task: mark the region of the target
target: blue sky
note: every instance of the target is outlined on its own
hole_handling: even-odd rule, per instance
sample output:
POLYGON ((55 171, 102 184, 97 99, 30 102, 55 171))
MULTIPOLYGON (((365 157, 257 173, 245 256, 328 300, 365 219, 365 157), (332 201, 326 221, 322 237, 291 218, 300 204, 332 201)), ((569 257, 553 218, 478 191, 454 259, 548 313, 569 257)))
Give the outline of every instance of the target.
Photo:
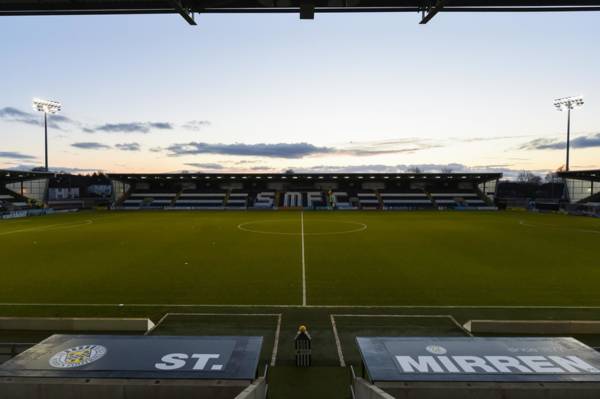
POLYGON ((429 25, 419 26, 417 14, 317 14, 315 21, 300 21, 297 15, 200 15, 194 28, 177 16, 4 17, 0 21, 0 77, 0 168, 26 168, 43 163, 43 138, 38 115, 32 115, 31 97, 61 100, 64 119, 54 122, 50 135, 50 167, 68 170, 100 170, 117 172, 230 171, 330 170, 401 171, 416 165, 432 171, 450 164, 453 170, 532 170, 542 172, 560 167, 564 162, 563 146, 566 115, 553 110, 553 98, 583 94, 587 104, 573 114, 573 169, 600 168, 600 55, 596 41, 600 35, 600 13, 544 14, 454 14, 439 14, 429 25))

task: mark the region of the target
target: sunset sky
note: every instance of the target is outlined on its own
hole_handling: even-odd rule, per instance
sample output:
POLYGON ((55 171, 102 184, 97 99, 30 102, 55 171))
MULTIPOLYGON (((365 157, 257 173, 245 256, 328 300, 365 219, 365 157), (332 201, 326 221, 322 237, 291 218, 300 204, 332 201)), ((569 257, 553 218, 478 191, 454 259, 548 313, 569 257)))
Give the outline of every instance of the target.
POLYGON ((586 104, 573 113, 572 169, 600 169, 600 54, 597 50, 600 33, 600 13, 508 14, 440 14, 427 26, 418 25, 418 14, 317 14, 315 21, 300 21, 297 15, 199 15, 197 27, 188 26, 179 16, 3 17, 0 22, 0 168, 27 169, 44 164, 42 116, 31 108, 32 97, 60 100, 64 110, 50 119, 50 167, 55 170, 124 172, 229 171, 277 172, 291 168, 297 171, 402 171, 418 166, 427 172, 449 167, 456 171, 500 171, 509 174, 525 169, 542 173, 563 166, 566 114, 556 111, 551 102, 558 97, 584 95, 586 104))

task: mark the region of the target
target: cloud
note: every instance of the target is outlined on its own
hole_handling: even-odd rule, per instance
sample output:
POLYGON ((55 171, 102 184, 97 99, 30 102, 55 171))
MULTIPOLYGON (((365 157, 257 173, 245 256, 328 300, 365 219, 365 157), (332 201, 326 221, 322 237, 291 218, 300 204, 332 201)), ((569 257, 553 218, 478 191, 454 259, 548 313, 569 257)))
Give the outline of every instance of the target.
POLYGON ((273 170, 273 168, 266 166, 254 166, 249 169, 252 171, 268 171, 273 170))
MULTIPOLYGON (((566 141, 560 141, 542 138, 538 138, 528 142, 520 146, 519 149, 526 150, 559 150, 566 149, 566 141)), ((600 147, 600 133, 584 136, 582 136, 572 139, 570 144, 572 148, 591 148, 600 147)))
POLYGON ((473 137, 461 138, 459 137, 451 138, 451 140, 455 141, 466 142, 464 143, 476 142, 495 141, 499 140, 503 140, 519 138, 528 137, 524 135, 516 135, 514 136, 503 136, 481 137, 473 137))
POLYGON ((600 133, 594 135, 577 137, 571 141, 571 146, 574 148, 589 148, 600 147, 600 133))
POLYGON ((138 151, 142 150, 140 144, 136 142, 131 142, 133 143, 127 143, 115 144, 115 147, 120 150, 125 151, 138 151))
POLYGON ((200 142, 176 143, 162 149, 153 147, 150 151, 157 152, 161 150, 166 151, 169 156, 177 156, 207 154, 213 154, 239 156, 296 159, 312 156, 324 155, 365 157, 389 154, 412 153, 428 149, 441 147, 442 145, 425 140, 412 138, 395 140, 348 143, 336 147, 318 146, 306 142, 296 143, 281 143, 269 144, 265 143, 253 144, 238 143, 230 144, 217 143, 215 144, 200 142))
POLYGON ((174 129, 174 124, 167 122, 126 122, 122 123, 108 123, 93 127, 87 127, 82 130, 88 133, 102 132, 109 133, 147 133, 153 130, 170 130, 174 129))
POLYGON ((37 158, 35 157, 30 155, 24 154, 18 152, 4 151, 0 151, 0 158, 20 159, 21 160, 31 160, 37 158))
POLYGON ((236 161, 235 164, 238 165, 251 164, 259 162, 256 160, 239 160, 241 161, 236 161))
POLYGON ((561 149, 566 148, 566 143, 554 140, 542 138, 538 138, 530 141, 520 146, 519 149, 524 150, 535 150, 556 149, 561 149))
POLYGON ((293 159, 313 155, 331 153, 335 151, 333 148, 325 147, 318 147, 308 143, 287 143, 265 144, 267 143, 251 144, 238 143, 232 144, 213 144, 197 142, 191 142, 189 143, 173 144, 165 149, 169 156, 176 156, 206 154, 213 154, 243 156, 249 156, 293 159))
POLYGON ((185 129, 194 131, 198 131, 203 128, 211 125, 211 122, 207 120, 192 120, 183 124, 182 127, 185 129))
MULTIPOLYGON (((12 107, 0 108, 0 119, 9 122, 13 122, 39 126, 43 125, 42 113, 34 113, 28 112, 12 107)), ((55 129, 64 130, 66 125, 78 125, 77 122, 63 115, 48 115, 48 126, 55 129)))
POLYGON ((434 148, 442 147, 440 143, 435 143, 429 140, 420 138, 407 138, 403 139, 384 140, 361 142, 353 142, 339 146, 336 150, 336 154, 363 157, 391 154, 408 153, 412 153, 434 148))
POLYGON ((207 169, 220 170, 224 169, 224 166, 220 164, 216 163, 185 163, 185 165, 190 166, 201 169, 207 169))
POLYGON ((26 124, 39 125, 41 124, 41 120, 40 116, 32 113, 25 112, 15 108, 11 107, 5 107, 0 109, 0 119, 7 121, 24 123, 26 124))
MULTIPOLYGON (((85 124, 71 119, 61 114, 48 115, 48 126, 54 129, 65 130, 68 125, 79 127, 85 132, 90 133, 104 132, 105 133, 148 133, 153 130, 173 130, 178 126, 188 130, 197 131, 205 127, 210 126, 211 122, 207 120, 191 120, 179 125, 172 122, 135 122, 105 123, 94 126, 85 124)), ((38 126, 43 125, 43 118, 41 113, 24 111, 17 108, 8 106, 0 109, 0 120, 38 126)))
POLYGON ((71 146, 75 148, 90 150, 101 150, 108 149, 112 148, 108 145, 96 142, 79 142, 75 143, 72 143, 71 146))

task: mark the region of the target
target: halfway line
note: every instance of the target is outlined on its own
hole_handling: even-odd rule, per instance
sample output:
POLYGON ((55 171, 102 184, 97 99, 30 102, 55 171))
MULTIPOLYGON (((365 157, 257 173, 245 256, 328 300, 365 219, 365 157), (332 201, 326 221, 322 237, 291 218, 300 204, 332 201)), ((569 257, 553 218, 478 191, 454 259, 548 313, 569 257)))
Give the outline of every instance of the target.
POLYGON ((303 211, 301 211, 301 249, 302 255, 301 253, 302 267, 302 306, 307 306, 306 287, 306 277, 305 254, 305 243, 304 230, 303 211))

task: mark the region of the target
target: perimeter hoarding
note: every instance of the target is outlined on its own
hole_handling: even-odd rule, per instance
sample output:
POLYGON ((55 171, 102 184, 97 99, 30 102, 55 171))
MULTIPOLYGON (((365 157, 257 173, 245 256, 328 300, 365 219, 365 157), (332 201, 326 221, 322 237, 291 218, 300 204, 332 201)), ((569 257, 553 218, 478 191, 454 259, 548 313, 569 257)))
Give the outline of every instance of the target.
POLYGON ((365 369, 372 382, 411 382, 419 381, 442 382, 600 382, 600 353, 572 338, 486 338, 464 337, 357 337, 357 341, 365 369))
POLYGON ((54 335, 0 366, 0 377, 114 378, 147 379, 229 380, 246 380, 251 381, 256 378, 260 353, 262 345, 262 337, 234 336, 191 337, 185 336, 120 336, 98 335, 54 335))

